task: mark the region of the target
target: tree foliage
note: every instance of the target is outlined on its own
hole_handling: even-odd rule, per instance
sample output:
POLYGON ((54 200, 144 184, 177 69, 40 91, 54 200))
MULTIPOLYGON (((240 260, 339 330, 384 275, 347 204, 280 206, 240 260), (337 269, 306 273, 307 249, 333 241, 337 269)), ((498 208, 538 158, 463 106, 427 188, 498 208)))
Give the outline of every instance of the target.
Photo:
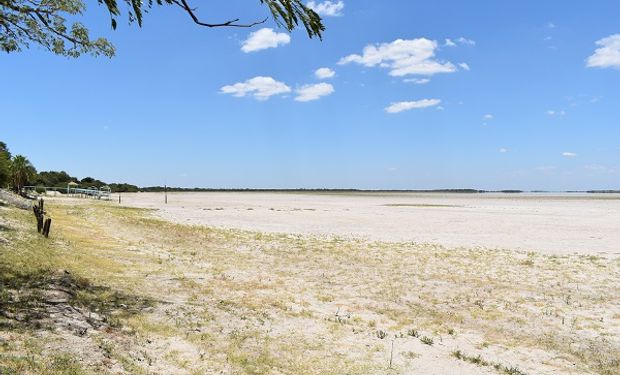
POLYGON ((23 188, 27 183, 33 179, 36 174, 36 170, 29 160, 25 156, 17 155, 12 158, 10 165, 11 180, 12 185, 16 192, 21 192, 23 188))
MULTIPOLYGON (((16 52, 28 47, 33 42, 56 54, 72 57, 77 57, 84 53, 112 57, 115 52, 114 46, 104 38, 91 38, 88 28, 79 22, 69 22, 66 18, 79 18, 86 10, 85 0, 0 0, 0 49, 6 52, 16 52)), ((115 29, 123 10, 125 9, 129 23, 143 24, 144 16, 153 6, 171 6, 185 13, 197 25, 210 28, 219 27, 251 27, 266 22, 266 19, 243 23, 236 19, 219 22, 206 22, 200 19, 195 8, 190 5, 187 0, 97 0, 99 4, 105 6, 110 16, 111 27, 115 29)), ((259 0, 261 4, 267 7, 276 23, 290 31, 301 24, 310 38, 315 37, 321 38, 324 28, 320 16, 311 9, 304 5, 303 0, 259 0)))
POLYGON ((0 188, 6 188, 10 181, 10 165, 11 155, 5 143, 0 141, 0 188))
POLYGON ((71 176, 64 171, 56 172, 58 171, 41 171, 36 175, 32 184, 37 186, 65 188, 69 182, 79 182, 79 180, 71 176))

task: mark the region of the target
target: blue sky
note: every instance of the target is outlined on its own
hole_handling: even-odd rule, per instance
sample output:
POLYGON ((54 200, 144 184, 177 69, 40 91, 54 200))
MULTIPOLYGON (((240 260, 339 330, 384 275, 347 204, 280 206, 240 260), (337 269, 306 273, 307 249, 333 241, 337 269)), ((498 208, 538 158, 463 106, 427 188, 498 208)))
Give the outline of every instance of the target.
MULTIPOLYGON (((620 27, 617 21, 620 5, 617 1, 575 2, 557 1, 394 1, 347 0, 331 2, 317 1, 312 5, 323 12, 327 28, 323 41, 309 40, 302 29, 288 34, 270 21, 252 29, 206 29, 193 25, 181 11, 156 7, 146 18, 144 28, 122 24, 112 32, 104 8, 91 4, 84 21, 95 35, 104 35, 116 45, 117 55, 112 59, 84 56, 75 60, 52 55, 36 47, 0 58, 2 70, 0 137, 16 153, 26 154, 39 170, 63 170, 80 177, 92 176, 108 181, 124 181, 141 185, 270 188, 365 188, 410 189, 451 188, 572 190, 620 188, 620 27)), ((268 15, 258 2, 217 0, 198 8, 199 15, 210 22, 235 18, 251 21, 268 15)))

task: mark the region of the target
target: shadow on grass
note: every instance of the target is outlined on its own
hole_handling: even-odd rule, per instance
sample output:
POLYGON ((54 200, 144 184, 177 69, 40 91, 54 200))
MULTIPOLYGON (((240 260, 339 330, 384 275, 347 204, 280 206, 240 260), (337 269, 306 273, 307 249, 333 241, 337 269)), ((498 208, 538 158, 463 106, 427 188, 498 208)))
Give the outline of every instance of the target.
POLYGON ((28 273, 13 269, 4 264, 0 264, 0 330, 9 330, 18 329, 33 330, 44 329, 48 330, 63 329, 81 336, 91 330, 119 327, 119 318, 134 315, 154 305, 152 300, 114 290, 106 286, 93 285, 89 280, 78 277, 66 271, 44 271, 28 273))

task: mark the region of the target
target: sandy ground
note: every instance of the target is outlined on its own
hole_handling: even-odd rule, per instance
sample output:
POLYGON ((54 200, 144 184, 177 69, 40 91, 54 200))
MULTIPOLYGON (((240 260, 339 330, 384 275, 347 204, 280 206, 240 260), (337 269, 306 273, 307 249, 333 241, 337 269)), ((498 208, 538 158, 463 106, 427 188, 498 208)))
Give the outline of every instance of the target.
MULTIPOLYGON (((620 258, 585 255, 563 255, 482 248, 455 247, 407 242, 381 242, 325 236, 277 234, 171 223, 156 216, 171 215, 167 211, 132 209, 113 202, 63 198, 46 200, 46 207, 54 222, 51 238, 45 240, 34 230, 32 212, 0 206, 0 287, 0 373, 59 374, 243 374, 339 375, 496 374, 501 375, 620 374, 620 258)), ((213 195, 172 194, 168 208, 182 213, 241 215, 245 211, 255 214, 254 221, 274 215, 284 224, 283 216, 321 212, 324 221, 331 217, 325 203, 303 203, 303 198, 335 204, 340 213, 377 210, 451 210, 475 201, 471 196, 382 196, 350 196, 274 194, 222 195, 246 200, 227 203, 213 195), (193 207, 172 202, 202 198, 203 202, 193 207), (247 199, 265 198, 269 204, 249 206, 247 199)), ((595 209, 600 200, 580 197, 534 198, 540 206, 553 206, 556 213, 571 205, 595 209)), ((486 207, 502 203, 500 196, 477 197, 486 207)), ((515 203, 514 198, 503 205, 505 211, 528 204, 527 198, 515 203)), ((127 199, 147 199, 150 195, 135 195, 127 199)))
POLYGON ((575 253, 620 256, 620 194, 453 194, 383 193, 359 194, 218 192, 214 193, 168 193, 168 204, 164 205, 164 193, 122 194, 123 204, 136 207, 158 209, 157 216, 182 224, 198 224, 224 228, 232 228, 264 232, 339 236, 347 238, 361 238, 380 241, 430 243, 451 247, 479 247, 534 251, 549 254, 563 255, 575 253))

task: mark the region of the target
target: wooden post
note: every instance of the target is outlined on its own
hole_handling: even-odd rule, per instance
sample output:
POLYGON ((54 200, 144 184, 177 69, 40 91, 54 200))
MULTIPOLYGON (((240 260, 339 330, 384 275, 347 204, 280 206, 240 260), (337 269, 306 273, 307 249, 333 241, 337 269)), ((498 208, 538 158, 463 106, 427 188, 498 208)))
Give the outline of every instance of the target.
POLYGON ((121 194, 119 191, 118 199, 118 203, 121 204, 121 194))
POLYGON ((164 188, 165 196, 165 204, 169 203, 168 202, 167 195, 167 186, 166 184, 164 188))
POLYGON ((389 369, 392 369, 393 357, 394 347, 394 343, 395 339, 393 339, 391 345, 390 359, 389 364, 389 369))
POLYGON ((49 237, 49 234, 51 226, 51 218, 49 218, 45 220, 45 223, 43 229, 43 234, 46 238, 49 237))

